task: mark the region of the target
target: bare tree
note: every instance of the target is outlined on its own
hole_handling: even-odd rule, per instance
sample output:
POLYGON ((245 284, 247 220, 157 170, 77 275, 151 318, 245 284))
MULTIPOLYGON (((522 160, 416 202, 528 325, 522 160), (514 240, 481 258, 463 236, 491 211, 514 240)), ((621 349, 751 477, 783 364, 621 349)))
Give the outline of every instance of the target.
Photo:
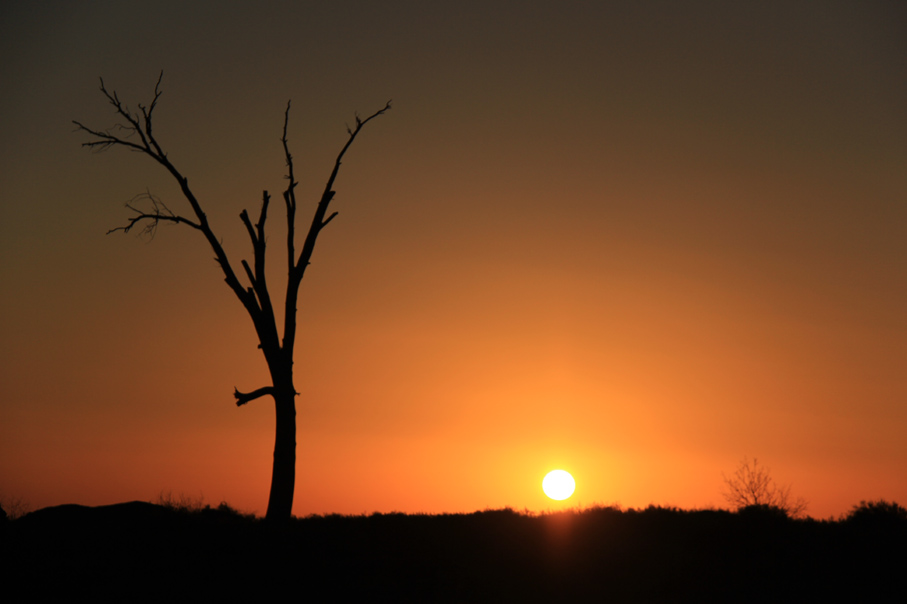
POLYGON ((333 188, 344 156, 365 125, 391 108, 390 100, 383 108, 364 118, 356 114, 354 127, 347 127, 348 139, 339 152, 299 252, 296 248, 296 179, 287 136, 290 102, 285 109, 282 143, 286 161, 288 183, 283 195, 287 224, 286 253, 287 271, 282 334, 279 328, 266 278, 266 226, 270 197, 264 190, 258 220, 253 223, 247 211, 243 210, 239 216, 251 240, 253 262, 241 261, 242 270, 248 285, 244 285, 231 264, 221 242, 212 229, 201 203, 190 188, 187 179, 170 160, 153 132, 153 113, 161 96, 162 72, 156 84, 150 106, 140 105, 135 113, 100 81, 100 90, 117 114, 118 123, 106 130, 96 130, 74 121, 78 131, 86 132, 92 138, 81 146, 94 150, 120 147, 144 154, 162 166, 177 182, 188 206, 186 214, 174 212, 150 193, 135 199, 127 207, 134 213, 125 225, 111 230, 127 232, 138 226, 151 235, 160 223, 183 224, 200 232, 212 249, 228 286, 246 310, 253 323, 270 375, 271 384, 246 392, 235 389, 234 396, 237 407, 267 395, 273 398, 276 414, 276 432, 271 486, 266 518, 270 520, 290 519, 295 487, 296 429, 295 387, 293 377, 293 362, 296 337, 298 292, 320 233, 337 215, 337 211, 328 213, 330 204, 335 195, 333 188))
POLYGON ((807 501, 802 498, 792 499, 790 485, 778 485, 771 476, 769 469, 758 465, 758 460, 754 458, 751 464, 745 457, 731 478, 724 476, 725 488, 723 495, 727 502, 737 510, 751 506, 764 506, 780 509, 788 516, 795 517, 804 513, 807 507, 807 501))

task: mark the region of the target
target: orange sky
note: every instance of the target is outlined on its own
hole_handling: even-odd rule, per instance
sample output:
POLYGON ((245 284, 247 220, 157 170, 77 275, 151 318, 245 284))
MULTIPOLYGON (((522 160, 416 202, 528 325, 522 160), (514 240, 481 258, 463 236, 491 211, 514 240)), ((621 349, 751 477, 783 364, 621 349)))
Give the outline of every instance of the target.
MULTIPOLYGON (((65 503, 101 504, 181 493, 264 513, 273 443, 273 410, 265 398, 237 410, 231 392, 265 386, 266 372, 248 317, 225 285, 204 241, 191 229, 162 228, 153 241, 104 233, 127 218, 123 203, 147 188, 179 210, 178 190, 146 157, 115 150, 95 155, 81 149, 70 119, 103 129, 115 120, 96 87, 99 75, 131 105, 149 101, 159 69, 165 70, 155 130, 175 164, 187 175, 235 265, 251 251, 237 214, 257 210, 263 188, 278 196, 285 183, 279 136, 286 99, 293 98, 289 137, 310 212, 355 111, 368 114, 393 97, 394 110, 369 125, 348 156, 336 186, 338 218, 323 232, 302 288, 296 382, 299 396, 296 513, 465 512, 500 506, 537 510, 589 504, 722 506, 722 480, 744 456, 757 458, 819 517, 842 514, 862 499, 907 500, 907 73, 907 12, 899 2, 683 3, 492 2, 433 7, 424 2, 244 3, 157 3, 155 8, 113 2, 13 4, 0 7, 0 126, 0 280, 3 300, 0 327, 0 499, 21 498, 35 507, 65 503), (575 474, 578 491, 561 505, 542 495, 541 478, 557 466, 575 474)), ((282 257, 271 257, 274 291, 282 257)), ((269 226, 279 242, 279 212, 269 226)))

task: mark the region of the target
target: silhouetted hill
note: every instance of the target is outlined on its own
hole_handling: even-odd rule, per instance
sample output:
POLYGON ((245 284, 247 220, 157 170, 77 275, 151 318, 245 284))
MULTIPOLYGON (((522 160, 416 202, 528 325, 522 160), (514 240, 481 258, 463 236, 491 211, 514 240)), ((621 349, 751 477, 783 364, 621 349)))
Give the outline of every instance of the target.
POLYGON ((4 594, 12 601, 81 600, 132 601, 290 598, 320 601, 424 601, 457 602, 493 601, 728 602, 760 602, 837 600, 880 601, 907 590, 907 519, 894 508, 864 506, 844 521, 793 520, 770 509, 749 509, 738 513, 716 510, 687 511, 660 507, 625 511, 609 508, 531 516, 505 509, 458 515, 375 514, 371 516, 314 516, 276 527, 223 506, 189 512, 141 502, 93 508, 71 505, 42 509, 7 523, 3 533, 4 594))

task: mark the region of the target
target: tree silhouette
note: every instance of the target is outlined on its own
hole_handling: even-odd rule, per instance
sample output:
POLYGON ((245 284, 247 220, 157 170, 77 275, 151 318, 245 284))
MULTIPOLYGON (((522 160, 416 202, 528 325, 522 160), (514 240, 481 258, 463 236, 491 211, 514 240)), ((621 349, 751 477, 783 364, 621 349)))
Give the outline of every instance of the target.
POLYGON ((791 489, 790 485, 776 485, 767 468, 759 466, 756 458, 750 463, 745 457, 731 478, 724 477, 726 488, 723 495, 728 503, 738 510, 752 506, 775 508, 792 517, 802 514, 807 509, 807 502, 801 498, 793 500, 790 493, 791 489))
POLYGON ((285 109, 282 142, 286 160, 288 185, 283 194, 287 223, 286 255, 287 273, 282 336, 279 329, 265 274, 266 246, 265 226, 271 196, 264 190, 258 218, 254 225, 246 209, 241 212, 240 218, 250 237, 253 253, 252 262, 240 261, 248 286, 243 284, 230 262, 220 240, 212 230, 201 203, 190 188, 187 179, 170 160, 153 132, 153 114, 161 94, 162 72, 155 86, 153 98, 149 106, 138 104, 138 112, 132 112, 120 99, 115 91, 109 91, 101 78, 100 90, 116 111, 119 122, 111 128, 104 130, 91 129, 76 120, 77 131, 88 133, 93 139, 81 145, 94 150, 121 147, 144 154, 162 166, 177 182, 191 212, 184 215, 170 210, 163 202, 149 194, 141 196, 126 206, 135 213, 125 225, 109 230, 127 232, 140 226, 151 235, 161 222, 184 224, 200 232, 210 246, 230 288, 250 316, 270 373, 271 384, 246 392, 235 389, 236 406, 241 406, 261 397, 272 396, 275 405, 276 429, 272 478, 266 519, 281 520, 290 518, 295 488, 296 428, 295 388, 293 377, 293 360, 296 337, 298 292, 320 232, 337 216, 337 211, 327 214, 335 193, 333 187, 344 156, 364 126, 390 109, 390 101, 381 109, 363 119, 356 113, 354 128, 347 126, 348 138, 337 156, 300 251, 296 251, 296 181, 287 136, 290 102, 285 109), (148 207, 140 209, 141 201, 148 207))

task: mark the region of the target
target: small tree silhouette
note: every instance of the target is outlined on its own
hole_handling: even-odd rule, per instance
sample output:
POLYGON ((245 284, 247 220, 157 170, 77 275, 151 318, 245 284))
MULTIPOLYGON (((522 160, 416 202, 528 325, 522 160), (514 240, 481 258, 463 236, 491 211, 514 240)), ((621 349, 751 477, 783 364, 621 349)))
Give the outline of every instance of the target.
POLYGON ((792 499, 790 485, 777 485, 771 476, 769 469, 758 465, 758 460, 754 458, 751 464, 745 457, 731 478, 724 476, 725 488, 723 495, 727 502, 737 510, 752 506, 759 506, 773 508, 780 510, 790 517, 795 517, 803 514, 807 507, 808 502, 802 498, 792 499))
POLYGON ((164 168, 177 182, 190 210, 185 215, 173 212, 161 201, 149 193, 138 197, 126 207, 135 212, 126 225, 110 230, 127 232, 140 225, 144 232, 153 235, 160 222, 186 225, 200 232, 212 249, 229 288, 239 300, 252 320, 271 378, 271 384, 248 392, 235 391, 236 406, 240 406, 264 396, 273 396, 276 413, 276 432, 271 486, 266 518, 270 520, 290 519, 295 487, 296 415, 293 370, 298 292, 306 269, 310 263, 317 238, 321 232, 337 215, 336 211, 328 214, 329 205, 336 194, 333 188, 343 157, 365 125, 391 108, 390 104, 363 119, 356 115, 354 127, 347 127, 348 138, 336 159, 299 253, 296 249, 296 181, 287 136, 290 102, 285 109, 282 142, 286 161, 288 184, 283 196, 287 220, 286 256, 287 262, 287 280, 284 298, 283 329, 281 335, 266 279, 265 262, 266 239, 265 228, 270 199, 268 192, 264 191, 258 220, 253 224, 246 209, 241 212, 240 218, 251 240, 253 255, 252 264, 242 259, 241 264, 248 285, 243 285, 230 262, 220 240, 211 228, 201 203, 188 185, 188 180, 170 160, 152 130, 153 113, 161 94, 162 72, 155 86, 153 99, 147 107, 139 103, 137 112, 132 112, 119 98, 115 91, 109 91, 101 78, 100 91, 114 108, 120 122, 106 130, 91 129, 76 121, 77 130, 89 134, 92 139, 81 146, 96 150, 120 147, 146 155, 164 168), (147 204, 145 209, 139 208, 139 201, 147 204))

